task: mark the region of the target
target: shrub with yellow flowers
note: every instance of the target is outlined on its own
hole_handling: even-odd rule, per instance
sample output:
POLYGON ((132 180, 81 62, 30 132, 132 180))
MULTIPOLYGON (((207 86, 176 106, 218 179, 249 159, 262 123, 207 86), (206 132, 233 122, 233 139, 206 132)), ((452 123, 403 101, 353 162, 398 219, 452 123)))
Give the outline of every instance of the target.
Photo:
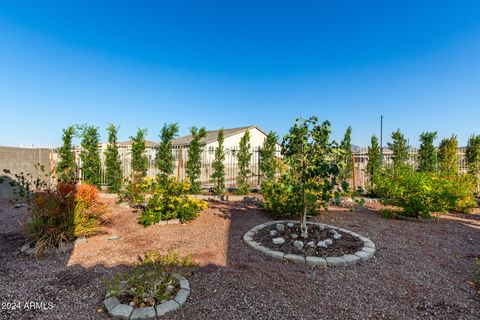
POLYGON ((171 177, 158 177, 152 181, 151 186, 153 193, 146 206, 140 218, 140 223, 147 226, 157 223, 163 220, 179 219, 183 223, 192 220, 198 216, 201 211, 207 209, 207 202, 192 198, 189 194, 191 184, 185 181, 177 181, 171 177))

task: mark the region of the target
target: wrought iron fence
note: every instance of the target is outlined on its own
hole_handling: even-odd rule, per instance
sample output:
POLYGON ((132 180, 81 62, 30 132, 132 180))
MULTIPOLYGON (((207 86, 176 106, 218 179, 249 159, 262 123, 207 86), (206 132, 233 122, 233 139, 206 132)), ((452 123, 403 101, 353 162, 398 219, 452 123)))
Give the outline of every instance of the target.
MULTIPOLYGON (((366 173, 366 168, 368 161, 368 148, 363 147, 354 151, 354 165, 355 183, 355 187, 360 187, 365 189, 367 185, 368 181, 368 176, 366 173)), ((457 149, 457 161, 459 172, 463 173, 467 172, 468 168, 466 161, 465 154, 466 150, 465 146, 457 149)), ((418 148, 410 148, 408 162, 411 166, 416 167, 418 166, 418 148)), ((383 149, 383 165, 386 166, 391 165, 393 161, 393 152, 388 149, 383 149)))
MULTIPOLYGON (((237 147, 224 148, 225 154, 225 158, 224 162, 225 170, 225 184, 227 188, 232 188, 236 187, 236 180, 238 172, 238 168, 237 155, 240 148, 237 147)), ((215 147, 209 147, 202 150, 201 165, 201 171, 200 182, 204 188, 213 187, 213 181, 211 177, 213 170, 212 166, 215 156, 215 147)), ((174 158, 173 165, 173 175, 181 180, 186 179, 186 165, 188 158, 188 148, 172 148, 174 158)), ((253 189, 259 187, 259 146, 252 149, 252 155, 250 163, 250 183, 253 189)), ((132 172, 130 164, 131 160, 131 155, 128 149, 120 154, 122 164, 123 178, 131 177, 132 172)), ((155 177, 159 172, 156 164, 156 160, 154 156, 148 156, 148 162, 147 177, 155 177)), ((105 169, 102 164, 101 175, 101 183, 106 185, 105 173, 105 169)), ((280 150, 278 147, 275 153, 276 157, 281 158, 280 150)))

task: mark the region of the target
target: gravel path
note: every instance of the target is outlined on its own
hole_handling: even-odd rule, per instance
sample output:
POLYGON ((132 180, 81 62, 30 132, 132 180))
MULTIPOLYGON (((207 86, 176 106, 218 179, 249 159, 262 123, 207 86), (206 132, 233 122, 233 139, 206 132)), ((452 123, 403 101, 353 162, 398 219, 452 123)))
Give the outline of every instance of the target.
POLYGON ((251 207, 213 203, 198 219, 186 225, 153 226, 146 229, 136 223, 139 213, 110 204, 109 223, 104 234, 88 239, 87 243, 79 245, 70 253, 37 261, 17 253, 24 241, 17 227, 10 226, 17 223, 24 209, 14 209, 12 204, 0 199, 0 226, 8 221, 9 227, 0 227, 0 303, 21 302, 21 310, 0 310, 0 319, 107 319, 105 313, 95 311, 101 307, 105 291, 101 281, 104 276, 124 269, 145 250, 154 249, 165 252, 169 249, 177 249, 183 254, 191 253, 201 265, 189 279, 192 290, 186 305, 161 319, 420 319, 480 319, 480 296, 469 283, 474 270, 474 257, 480 257, 480 215, 447 215, 434 222, 414 222, 382 219, 376 210, 362 209, 352 212, 336 208, 314 219, 354 231, 372 239, 378 248, 375 258, 368 262, 341 269, 310 269, 264 256, 241 241, 243 234, 255 225, 271 219, 251 207), (53 302, 53 309, 40 311, 26 310, 24 302, 53 302), (121 240, 107 240, 112 235, 118 235, 121 240))

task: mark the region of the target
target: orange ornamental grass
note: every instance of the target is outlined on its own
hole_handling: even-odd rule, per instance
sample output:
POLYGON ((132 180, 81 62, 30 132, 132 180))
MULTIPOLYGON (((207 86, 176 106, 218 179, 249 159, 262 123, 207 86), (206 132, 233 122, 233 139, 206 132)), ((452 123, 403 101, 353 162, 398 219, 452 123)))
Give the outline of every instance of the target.
POLYGON ((56 186, 41 192, 37 192, 31 197, 30 204, 30 209, 23 226, 25 235, 29 240, 35 243, 36 253, 39 255, 52 249, 60 247, 67 242, 73 240, 78 237, 94 235, 100 231, 103 221, 102 217, 106 211, 106 206, 99 201, 98 190, 95 186, 83 184, 78 186, 71 183, 63 183, 59 182, 56 186))

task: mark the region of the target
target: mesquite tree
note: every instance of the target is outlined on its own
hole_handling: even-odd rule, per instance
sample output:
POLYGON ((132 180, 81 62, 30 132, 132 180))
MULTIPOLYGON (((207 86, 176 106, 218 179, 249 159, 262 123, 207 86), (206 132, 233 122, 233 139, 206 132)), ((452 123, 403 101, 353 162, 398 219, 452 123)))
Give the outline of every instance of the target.
POLYGON ((419 164, 418 171, 425 172, 435 172, 436 166, 437 155, 436 154, 436 150, 433 143, 437 136, 437 132, 423 132, 420 136, 421 143, 418 154, 419 156, 419 164))
POLYGON ((218 195, 223 194, 225 187, 225 164, 224 166, 225 155, 223 143, 224 143, 224 132, 223 128, 219 130, 217 137, 218 145, 215 151, 215 156, 214 160, 212 164, 213 172, 211 176, 214 181, 214 193, 218 195))
POLYGON ((70 126, 63 130, 63 137, 62 135, 63 145, 59 149, 59 161, 57 165, 58 180, 64 182, 74 182, 76 178, 76 167, 75 156, 73 150, 73 139, 75 136, 75 126, 70 126))
POLYGON ((237 180, 237 189, 236 193, 240 195, 244 195, 249 193, 251 189, 249 179, 251 173, 250 168, 250 163, 252 154, 250 142, 250 131, 246 129, 245 133, 240 140, 238 153, 237 156, 238 167, 237 180))
POLYGON ((122 180, 123 176, 121 166, 122 163, 120 159, 117 142, 118 127, 113 124, 109 124, 109 127, 107 128, 108 134, 108 144, 105 153, 105 177, 106 183, 110 192, 117 192, 121 190, 122 180))
POLYGON ((409 147, 406 139, 399 129, 391 134, 392 143, 388 143, 388 148, 392 150, 393 154, 392 161, 393 159, 393 165, 394 171, 405 165, 408 159, 408 149, 409 147))
POLYGON ((160 172, 159 175, 165 177, 173 174, 173 165, 174 157, 172 151, 172 140, 178 135, 179 128, 177 123, 173 123, 168 125, 164 123, 160 136, 160 142, 157 150, 156 159, 156 163, 158 168, 160 172))
POLYGON ((201 189, 201 185, 199 180, 201 173, 201 155, 203 148, 204 143, 201 142, 201 139, 205 138, 207 134, 207 130, 203 127, 199 129, 193 126, 190 130, 192 137, 188 150, 188 158, 186 164, 186 174, 190 181, 191 185, 191 192, 195 194, 200 193, 201 189))
POLYGON ((301 235, 304 239, 308 237, 306 218, 309 205, 314 206, 318 203, 322 203, 325 208, 332 196, 333 190, 336 184, 336 178, 339 173, 337 164, 332 162, 339 151, 334 142, 330 142, 330 137, 331 129, 330 122, 326 121, 319 125, 317 117, 312 117, 308 119, 297 119, 295 125, 290 128, 289 132, 284 138, 282 144, 282 154, 289 167, 288 177, 291 182, 296 189, 300 190, 303 210, 301 226, 301 235))
POLYGON ((445 138, 440 142, 437 156, 438 160, 438 169, 440 173, 449 176, 453 176, 458 174, 458 167, 457 156, 458 143, 456 135, 453 134, 451 138, 445 138))
POLYGON ((274 181, 276 173, 276 148, 278 137, 276 133, 270 130, 262 146, 258 149, 259 155, 259 164, 260 178, 261 184, 266 183, 264 182, 270 183, 274 181))
POLYGON ((374 188, 374 184, 375 176, 380 172, 381 168, 381 154, 380 147, 378 141, 378 139, 374 134, 371 138, 371 144, 368 149, 368 161, 366 167, 367 174, 369 178, 370 187, 370 191, 373 192, 374 188))
POLYGON ((86 124, 78 127, 81 138, 81 148, 80 157, 82 164, 82 182, 94 185, 100 188, 101 178, 101 163, 99 149, 99 144, 100 136, 97 127, 86 124))
POLYGON ((146 146, 145 137, 147 133, 147 129, 141 129, 139 127, 136 136, 131 136, 130 138, 132 142, 131 153, 131 164, 132 174, 138 173, 141 177, 145 177, 147 172, 148 164, 148 160, 146 154, 145 155, 146 150, 146 146))
POLYGON ((480 191, 480 135, 473 135, 469 138, 466 150, 466 159, 468 167, 468 171, 475 179, 477 187, 477 191, 480 191))
POLYGON ((341 180, 344 185, 348 186, 347 180, 352 179, 353 175, 353 162, 352 164, 353 155, 351 142, 351 138, 352 128, 349 126, 346 131, 343 139, 340 144, 340 148, 342 152, 340 157, 342 165, 340 171, 339 179, 341 180))

